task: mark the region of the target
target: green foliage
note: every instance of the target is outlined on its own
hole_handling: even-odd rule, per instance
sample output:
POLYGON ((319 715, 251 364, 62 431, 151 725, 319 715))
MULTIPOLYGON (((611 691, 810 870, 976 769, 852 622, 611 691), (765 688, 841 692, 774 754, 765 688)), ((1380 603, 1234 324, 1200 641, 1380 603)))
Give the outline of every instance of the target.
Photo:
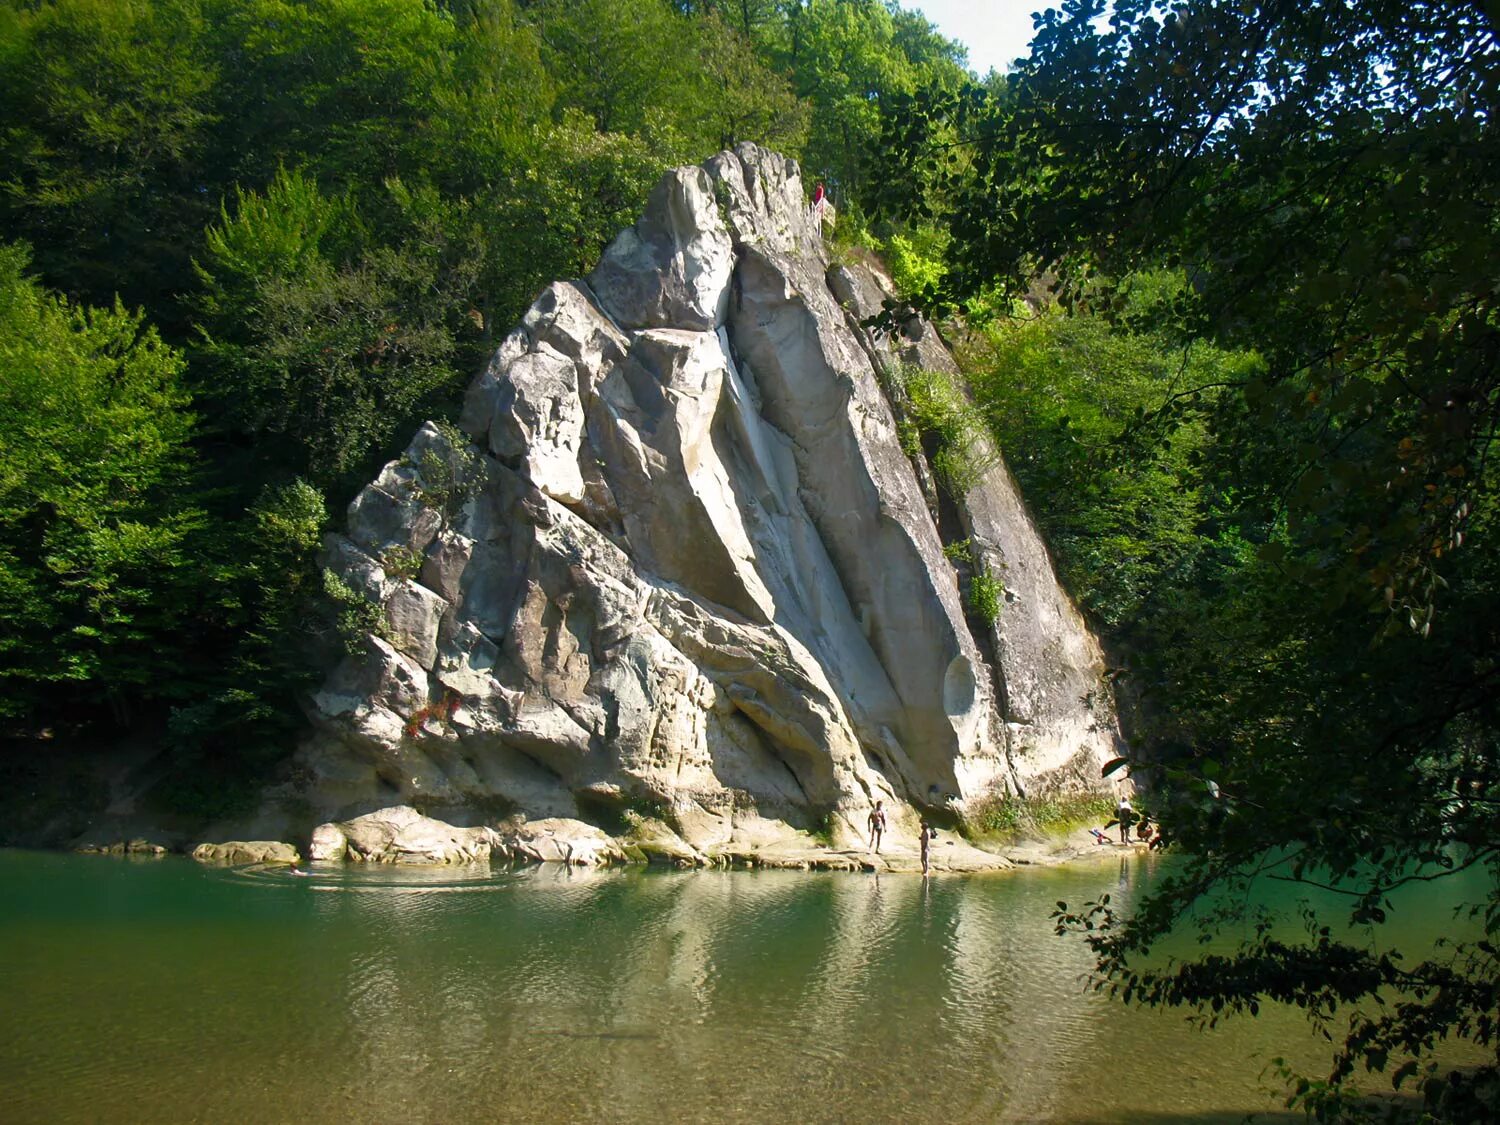
POLYGON ((794 90, 812 104, 811 127, 804 161, 814 176, 828 181, 841 212, 861 204, 870 185, 866 164, 881 130, 882 104, 890 97, 926 88, 955 88, 965 78, 963 48, 939 35, 925 18, 875 0, 812 0, 788 7, 784 24, 768 36, 770 52, 781 70, 791 75, 794 90))
POLYGON ((934 224, 926 224, 908 233, 894 233, 884 240, 884 259, 899 294, 904 297, 912 297, 936 291, 946 271, 944 256, 948 240, 946 230, 934 224))
POLYGON ((1201 416, 1184 417, 1178 424, 1141 427, 1142 414, 1175 395, 1210 405, 1225 386, 1258 374, 1264 367, 1254 355, 1226 352, 1204 343, 1181 345, 1156 334, 1116 332, 1101 317, 1065 316, 1050 309, 1023 320, 1000 320, 985 333, 970 338, 962 354, 969 385, 1026 495, 1047 498, 1035 514, 1055 555, 1064 583, 1095 620, 1114 630, 1128 626, 1166 583, 1188 579, 1206 551, 1233 560, 1248 551, 1234 527, 1216 523, 1223 505, 1233 500, 1204 480, 1203 462, 1210 438, 1201 416))
POLYGON ((413 548, 397 545, 386 548, 380 555, 380 563, 383 570, 390 576, 414 580, 419 574, 424 557, 422 552, 413 548))
POLYGON ((436 123, 446 107, 439 92, 455 84, 459 46, 456 26, 428 4, 402 0, 212 0, 214 57, 223 62, 214 91, 220 125, 214 130, 216 155, 231 178, 253 186, 268 181, 279 166, 305 166, 322 181, 339 184, 379 185, 386 178, 415 176, 428 166, 436 123))
POLYGON ((190 503, 192 417, 180 381, 184 360, 135 314, 123 310, 76 307, 44 291, 24 274, 26 255, 19 247, 0 248, 0 427, 0 577, 0 716, 28 716, 41 704, 47 685, 70 683, 76 699, 107 699, 120 708, 130 693, 169 694, 157 645, 162 635, 185 622, 193 611, 183 592, 193 581, 192 539, 202 526, 203 513, 190 503))
POLYGON ((992 628, 999 618, 1004 598, 1004 586, 1000 579, 990 573, 975 573, 969 581, 968 604, 969 610, 992 628))
POLYGON ((320 484, 349 483, 370 466, 368 457, 410 429, 418 416, 456 394, 468 379, 456 369, 477 326, 461 312, 480 267, 473 244, 455 237, 466 228, 466 205, 445 203, 431 188, 412 191, 394 180, 388 187, 384 219, 404 234, 400 247, 370 244, 353 204, 329 200, 304 176, 282 172, 263 193, 240 192, 236 210, 207 232, 205 261, 200 267, 198 371, 225 427, 258 441, 260 455, 307 475, 320 484))
MULTIPOLYGON (((1137 730, 1136 775, 1157 778, 1147 808, 1194 859, 1124 920, 1104 904, 1060 915, 1059 926, 1087 934, 1103 977, 1128 998, 1218 1012, 1253 1011, 1270 995, 1299 1004, 1321 1019, 1359 1004, 1323 1083, 1299 1083, 1293 1100, 1328 1117, 1340 1112, 1339 1088, 1357 1070, 1412 1056, 1392 1077, 1398 1088, 1450 1034, 1494 1046, 1496 891, 1471 904, 1488 935, 1430 957, 1382 955, 1333 937, 1319 919, 1300 942, 1275 939, 1232 906, 1200 912, 1205 895, 1234 904, 1255 874, 1339 886, 1354 926, 1378 919, 1394 886, 1475 864, 1500 877, 1492 820, 1500 789, 1494 654, 1500 646, 1493 444, 1500 418, 1500 329, 1493 289, 1500 154, 1492 107, 1500 101, 1500 46, 1487 5, 1312 0, 1295 6, 1195 0, 1165 8, 1138 0, 1114 4, 1107 23, 1096 0, 1074 0, 1041 17, 1032 56, 1004 89, 927 93, 889 116, 883 185, 904 219, 933 215, 950 227, 949 268, 931 305, 952 308, 997 282, 1018 297, 1047 275, 1064 311, 1094 316, 1095 351, 1184 349, 1181 375, 1143 356, 1123 389, 1128 418, 1091 417, 1085 404, 1112 401, 1109 373, 1085 395, 1067 332, 1047 325, 1010 335, 986 393, 1012 440, 1041 425, 1017 471, 1071 480, 1119 464, 1081 504, 1064 491, 1057 519, 1073 536, 1074 578, 1118 554, 1122 592, 1088 591, 1088 600, 1122 640, 1137 730), (1152 950, 1168 931, 1183 926, 1247 936, 1233 952, 1160 969, 1152 950), (1043 355, 1027 356, 1028 340, 1062 352, 1055 405, 1043 355), (1219 376, 1188 370, 1204 347, 1219 376), (1417 999, 1376 1010, 1367 1005, 1394 992, 1417 999), (1032 372, 1018 388, 1004 382, 1009 367, 1032 372), (1101 438, 1117 452, 1087 452, 1101 438)), ((1439 1080, 1443 1118, 1485 1120, 1498 1110, 1494 1066, 1439 1080)))
POLYGON ((699 108, 694 131, 714 148, 728 148, 741 141, 753 141, 792 155, 800 154, 806 144, 811 114, 808 105, 797 97, 787 79, 773 71, 757 50, 751 35, 718 15, 709 14, 696 27, 697 88, 688 95, 699 108))
POLYGON ((154 302, 186 286, 196 236, 217 198, 203 193, 197 176, 216 115, 214 91, 219 69, 202 47, 206 33, 204 5, 194 0, 122 3, 111 0, 52 0, 35 4, 7 3, 0 12, 0 199, 0 235, 29 241, 46 284, 95 304, 109 306, 119 294, 131 305, 154 302))
POLYGON ((450 423, 439 421, 434 424, 450 451, 445 455, 430 447, 423 449, 416 467, 419 476, 414 486, 414 493, 421 503, 442 513, 451 520, 475 487, 480 469, 479 454, 469 442, 469 438, 450 423))
MULTIPOLYGON (((906 399, 910 418, 921 438, 931 442, 930 457, 933 470, 951 496, 962 499, 999 460, 981 416, 958 381, 947 373, 908 366, 898 374, 897 380, 906 399)), ((909 443, 909 435, 903 435, 903 448, 909 443)))
POLYGON ((324 570, 322 574, 323 592, 335 609, 334 627, 346 654, 354 656, 364 652, 366 636, 371 635, 383 636, 387 632, 388 626, 380 606, 349 586, 331 571, 324 570))

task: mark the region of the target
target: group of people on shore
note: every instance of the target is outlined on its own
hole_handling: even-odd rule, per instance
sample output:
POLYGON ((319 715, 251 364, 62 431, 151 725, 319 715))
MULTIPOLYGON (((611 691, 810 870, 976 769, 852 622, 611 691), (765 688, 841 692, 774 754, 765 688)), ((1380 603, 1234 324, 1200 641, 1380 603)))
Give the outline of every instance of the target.
POLYGON ((1098 844, 1104 845, 1112 842, 1107 833, 1109 828, 1119 826, 1119 844, 1130 844, 1131 828, 1135 828, 1137 843, 1150 843, 1155 835, 1156 829, 1149 819, 1137 813, 1126 796, 1121 795, 1115 811, 1115 817, 1101 829, 1091 827, 1088 831, 1098 844))
MULTIPOLYGON (((883 805, 883 800, 877 800, 867 819, 870 847, 878 856, 887 824, 887 818, 883 805)), ((922 817, 919 830, 919 843, 922 874, 926 876, 930 874, 931 843, 938 833, 926 817, 922 817)))
MULTIPOLYGON (((1137 813, 1126 796, 1121 795, 1115 811, 1115 818, 1101 829, 1091 827, 1088 831, 1098 844, 1104 845, 1112 842, 1106 830, 1119 826, 1119 844, 1131 844, 1131 829, 1135 829, 1137 842, 1150 844, 1155 834, 1155 827, 1149 819, 1137 813)), ((870 849, 878 855, 887 826, 887 817, 882 800, 877 800, 867 819, 870 849)), ((925 816, 921 820, 919 830, 919 843, 922 875, 930 875, 931 845, 938 832, 925 816)))

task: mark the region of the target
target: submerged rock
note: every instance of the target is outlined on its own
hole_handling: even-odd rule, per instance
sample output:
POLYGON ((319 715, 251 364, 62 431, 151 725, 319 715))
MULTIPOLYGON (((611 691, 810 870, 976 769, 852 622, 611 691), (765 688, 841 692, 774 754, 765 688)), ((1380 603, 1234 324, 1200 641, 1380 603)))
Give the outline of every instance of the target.
MULTIPOLYGON (((459 431, 429 423, 351 504, 346 535, 329 537, 325 565, 383 610, 384 627, 330 675, 313 702, 319 733, 300 752, 322 798, 346 806, 392 796, 433 806, 520 810, 540 824, 615 819, 635 804, 667 809, 684 832, 673 862, 741 849, 748 826, 776 824, 783 835, 820 824, 838 848, 854 845, 875 799, 892 811, 892 842, 915 834, 914 808, 963 809, 968 800, 1034 785, 1094 785, 1117 736, 1098 647, 1064 593, 997 453, 991 470, 955 505, 981 560, 1015 596, 992 628, 967 615, 926 464, 904 452, 882 382, 886 362, 953 363, 929 325, 907 344, 878 340, 859 324, 888 290, 870 270, 832 274, 794 162, 748 144, 664 177, 638 223, 616 239, 588 279, 549 286, 468 390, 459 431)), ((312 857, 446 854, 443 845, 397 846, 389 821, 349 834, 363 819, 319 828, 312 857)), ((580 827, 517 837, 507 845, 526 857, 614 862, 610 848, 580 827)), ((462 847, 493 846, 471 835, 462 847)))
POLYGON ((118 841, 111 843, 87 843, 77 846, 74 850, 79 854, 93 854, 144 857, 156 857, 165 856, 169 850, 166 846, 152 842, 144 838, 135 838, 128 841, 118 841))
POLYGON ((200 862, 206 863, 239 865, 265 863, 278 864, 298 864, 301 858, 295 846, 288 843, 273 841, 228 841, 220 843, 202 842, 192 850, 191 857, 200 862))

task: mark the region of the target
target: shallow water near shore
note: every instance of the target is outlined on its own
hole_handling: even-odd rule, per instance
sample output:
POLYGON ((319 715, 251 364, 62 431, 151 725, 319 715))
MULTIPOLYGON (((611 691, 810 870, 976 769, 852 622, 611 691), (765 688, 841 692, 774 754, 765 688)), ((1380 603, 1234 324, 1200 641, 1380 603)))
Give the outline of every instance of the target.
MULTIPOLYGON (((331 1122, 658 1121, 1151 1122, 1225 1120, 1279 1108, 1279 1087, 1266 1065, 1279 1054, 1318 1073, 1326 1058, 1298 1013, 1277 1009, 1200 1032, 1179 1013, 1132 1009, 1086 990, 1089 955, 1080 941, 1055 937, 1048 914, 1060 898, 1076 906, 1105 892, 1126 905, 1150 883, 1163 859, 1135 856, 981 877, 727 871, 706 872, 330 868, 299 879, 278 868, 212 869, 176 857, 146 862, 0 850, 0 1121, 28 1122, 331 1122)), ((1416 887, 1381 943, 1426 943, 1453 928, 1450 886, 1416 887)))

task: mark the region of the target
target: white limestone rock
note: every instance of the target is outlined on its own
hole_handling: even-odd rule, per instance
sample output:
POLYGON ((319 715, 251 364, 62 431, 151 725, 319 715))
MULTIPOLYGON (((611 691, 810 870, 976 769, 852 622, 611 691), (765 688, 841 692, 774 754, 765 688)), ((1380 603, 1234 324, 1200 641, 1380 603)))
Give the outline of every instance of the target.
MULTIPOLYGON (((880 300, 874 275, 833 281, 795 163, 750 145, 665 176, 638 223, 615 240, 588 281, 550 285, 469 389, 461 422, 473 445, 430 423, 351 505, 348 537, 330 538, 326 564, 386 611, 383 629, 331 674, 312 702, 317 733, 300 752, 314 789, 347 806, 416 801, 576 822, 609 802, 666 807, 686 849, 702 856, 757 852, 777 838, 805 848, 805 827, 832 824, 836 843, 853 845, 873 801, 886 800, 896 826, 921 808, 954 807, 1003 785, 1094 784, 1115 732, 1093 640, 1061 590, 1008 479, 998 475, 965 500, 961 517, 1019 602, 991 636, 966 617, 956 574, 934 522, 930 474, 904 454, 875 366, 907 347, 920 363, 952 363, 929 327, 899 345, 876 341, 839 302, 880 300), (422 552, 416 581, 396 576, 410 551, 422 552)), ((529 836, 518 854, 611 856, 590 830, 554 828, 529 836)), ((324 850, 337 852, 344 828, 328 828, 324 850)))
POLYGON ((578 867, 597 867, 628 862, 628 857, 618 843, 597 827, 569 818, 549 818, 523 824, 504 833, 499 838, 514 858, 533 863, 557 863, 578 867))
POLYGON ((310 850, 311 858, 316 861, 345 859, 352 862, 428 865, 462 864, 490 859, 492 849, 501 842, 494 830, 485 826, 462 828, 424 816, 410 806, 394 806, 346 821, 321 825, 314 829, 310 850))
POLYGON ((196 846, 190 854, 193 859, 206 864, 226 865, 273 864, 296 865, 300 860, 301 856, 294 845, 277 841, 226 841, 221 843, 204 842, 196 846))

